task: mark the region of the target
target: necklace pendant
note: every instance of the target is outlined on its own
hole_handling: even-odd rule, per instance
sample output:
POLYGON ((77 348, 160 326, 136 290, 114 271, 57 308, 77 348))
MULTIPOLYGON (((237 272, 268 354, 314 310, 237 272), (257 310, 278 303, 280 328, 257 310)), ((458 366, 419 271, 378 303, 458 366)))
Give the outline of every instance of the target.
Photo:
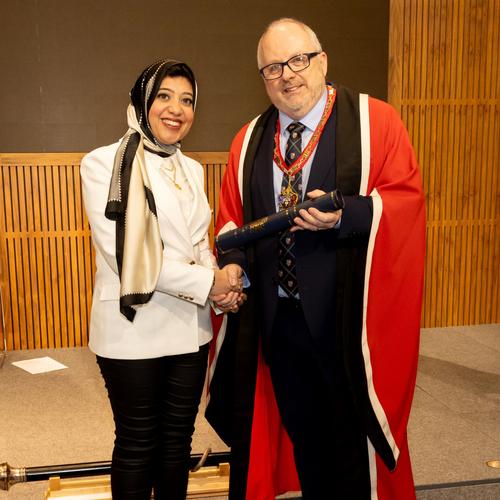
POLYGON ((298 194, 290 185, 286 187, 283 187, 279 196, 278 197, 278 201, 281 209, 285 209, 289 208, 297 203, 298 199, 298 194))
POLYGON ((179 190, 183 190, 182 189, 181 185, 176 182, 176 166, 174 165, 170 166, 166 165, 161 165, 160 170, 165 176, 174 186, 174 187, 179 190))

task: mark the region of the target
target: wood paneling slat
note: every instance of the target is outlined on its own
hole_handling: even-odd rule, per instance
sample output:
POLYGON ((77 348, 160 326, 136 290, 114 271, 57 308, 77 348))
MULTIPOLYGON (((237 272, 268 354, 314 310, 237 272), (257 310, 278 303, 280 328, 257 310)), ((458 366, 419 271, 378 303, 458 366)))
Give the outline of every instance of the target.
POLYGON ((403 49, 405 42, 404 28, 405 24, 403 19, 404 9, 402 4, 394 2, 390 6, 390 18, 394 29, 391 29, 389 33, 389 52, 390 54, 388 64, 389 79, 388 96, 394 107, 401 112, 401 102, 402 58, 403 49))
POLYGON ((34 263, 35 268, 33 271, 37 277, 37 306, 36 318, 38 319, 38 323, 36 345, 37 348, 44 348, 45 339, 49 332, 47 328, 46 315, 47 305, 44 290, 44 278, 45 280, 43 261, 43 247, 41 238, 34 238, 34 242, 36 255, 36 259, 34 263))

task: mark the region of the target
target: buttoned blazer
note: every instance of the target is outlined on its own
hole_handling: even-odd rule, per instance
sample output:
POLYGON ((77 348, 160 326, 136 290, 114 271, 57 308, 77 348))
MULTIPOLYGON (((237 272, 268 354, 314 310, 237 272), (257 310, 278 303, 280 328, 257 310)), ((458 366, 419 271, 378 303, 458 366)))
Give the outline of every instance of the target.
POLYGON ((155 201, 160 232, 164 247, 162 267, 155 292, 148 303, 137 307, 137 313, 133 322, 128 321, 119 311, 119 298, 120 284, 115 253, 115 223, 104 216, 114 159, 119 143, 95 149, 84 157, 81 164, 83 198, 92 233, 92 239, 96 256, 96 268, 89 334, 89 347, 100 356, 119 359, 143 359, 198 351, 199 346, 211 340, 210 310, 207 298, 213 281, 213 257, 210 251, 207 230, 212 215, 203 188, 203 167, 180 152, 176 153, 194 195, 192 206, 189 214, 183 213, 173 185, 160 170, 161 163, 166 160, 145 150, 146 167, 155 201))

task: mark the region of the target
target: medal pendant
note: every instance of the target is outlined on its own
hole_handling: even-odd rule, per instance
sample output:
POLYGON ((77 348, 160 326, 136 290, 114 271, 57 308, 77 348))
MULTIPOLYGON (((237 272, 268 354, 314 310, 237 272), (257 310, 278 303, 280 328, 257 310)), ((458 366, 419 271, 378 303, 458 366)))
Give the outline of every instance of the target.
POLYGON ((278 198, 279 202, 281 208, 284 209, 288 208, 296 204, 298 200, 298 193, 296 193, 290 185, 285 188, 282 188, 281 193, 278 198))

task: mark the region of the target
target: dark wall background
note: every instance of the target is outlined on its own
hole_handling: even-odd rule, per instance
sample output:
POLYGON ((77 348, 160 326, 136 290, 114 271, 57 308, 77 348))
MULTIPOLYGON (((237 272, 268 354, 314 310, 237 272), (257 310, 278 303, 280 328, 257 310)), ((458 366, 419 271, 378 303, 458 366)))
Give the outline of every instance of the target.
POLYGON ((268 102, 256 68, 256 45, 262 31, 269 22, 281 16, 295 17, 309 24, 317 33, 329 58, 329 79, 367 92, 382 99, 386 98, 387 78, 389 0, 267 0, 243 1, 217 0, 208 1, 192 0, 13 0, 2 3, 0 15, 0 152, 85 151, 116 141, 124 132, 126 127, 125 111, 128 100, 128 92, 140 71, 158 58, 172 57, 184 60, 194 68, 199 83, 200 97, 195 124, 183 147, 190 151, 226 151, 232 137, 240 126, 265 108, 268 102))

